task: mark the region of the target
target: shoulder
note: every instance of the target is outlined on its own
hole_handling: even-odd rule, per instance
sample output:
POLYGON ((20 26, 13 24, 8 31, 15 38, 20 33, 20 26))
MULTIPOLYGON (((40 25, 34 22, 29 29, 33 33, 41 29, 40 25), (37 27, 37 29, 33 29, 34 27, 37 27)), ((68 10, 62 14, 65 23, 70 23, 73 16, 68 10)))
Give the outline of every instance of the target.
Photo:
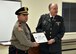
POLYGON ((55 15, 57 16, 56 17, 61 18, 63 17, 59 15, 55 15))
POLYGON ((44 17, 42 16, 48 16, 50 14, 45 13, 47 14, 43 14, 40 16, 44 17))
POLYGON ((49 14, 43 14, 39 17, 42 19, 49 18, 49 14))
POLYGON ((56 15, 56 18, 61 21, 63 21, 64 20, 62 16, 58 15, 56 15))
POLYGON ((19 23, 17 21, 14 26, 14 29, 18 28, 19 23))
POLYGON ((20 23, 19 25, 19 22, 16 22, 14 27, 13 30, 16 31, 22 31, 23 29, 20 23))

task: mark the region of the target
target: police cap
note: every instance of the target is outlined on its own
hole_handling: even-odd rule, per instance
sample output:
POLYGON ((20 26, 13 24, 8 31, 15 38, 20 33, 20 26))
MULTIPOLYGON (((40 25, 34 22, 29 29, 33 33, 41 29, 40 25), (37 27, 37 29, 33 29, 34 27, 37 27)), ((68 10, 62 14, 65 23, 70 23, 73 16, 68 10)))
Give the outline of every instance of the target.
POLYGON ((17 15, 24 14, 28 15, 28 8, 26 7, 22 7, 16 11, 15 14, 17 15))

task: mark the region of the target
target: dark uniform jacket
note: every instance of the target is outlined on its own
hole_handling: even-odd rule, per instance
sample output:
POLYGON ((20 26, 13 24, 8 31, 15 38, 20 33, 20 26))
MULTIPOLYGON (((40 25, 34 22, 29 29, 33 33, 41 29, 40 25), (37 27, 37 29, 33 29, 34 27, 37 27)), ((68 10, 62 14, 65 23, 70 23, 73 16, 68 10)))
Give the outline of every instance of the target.
POLYGON ((44 43, 40 45, 43 51, 44 50, 44 51, 57 52, 57 51, 61 51, 61 39, 63 36, 65 31, 65 28, 64 28, 64 21, 63 21, 63 18, 61 16, 57 15, 52 19, 52 17, 51 18, 49 14, 44 14, 44 15, 41 15, 40 19, 40 18, 36 29, 37 32, 45 32, 45 34, 48 40, 50 40, 50 39, 55 39, 55 43, 52 44, 52 45, 49 45, 46 43, 48 45, 48 50, 47 50, 47 47, 46 46, 44 46, 44 43), (41 45, 42 45, 42 46, 41 45))

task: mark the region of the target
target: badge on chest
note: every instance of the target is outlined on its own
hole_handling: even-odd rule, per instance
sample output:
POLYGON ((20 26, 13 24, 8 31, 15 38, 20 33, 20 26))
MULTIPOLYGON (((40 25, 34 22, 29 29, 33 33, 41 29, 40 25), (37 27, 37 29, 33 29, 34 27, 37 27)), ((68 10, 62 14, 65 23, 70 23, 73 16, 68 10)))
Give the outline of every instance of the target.
POLYGON ((57 22, 55 23, 59 26, 61 22, 57 22))

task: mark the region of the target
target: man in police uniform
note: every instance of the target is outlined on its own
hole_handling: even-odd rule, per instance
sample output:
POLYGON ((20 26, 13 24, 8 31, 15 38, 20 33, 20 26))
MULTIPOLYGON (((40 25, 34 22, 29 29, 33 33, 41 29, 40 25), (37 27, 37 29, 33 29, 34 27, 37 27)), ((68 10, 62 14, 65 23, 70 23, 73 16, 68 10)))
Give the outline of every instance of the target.
POLYGON ((27 23, 28 17, 28 8, 26 7, 22 7, 16 11, 15 14, 17 15, 18 19, 18 20, 15 25, 13 29, 11 41, 11 46, 9 48, 9 54, 28 54, 28 52, 27 52, 30 47, 36 47, 40 44, 35 43, 37 42, 32 42, 31 39, 31 33, 30 29, 27 24, 26 21, 27 23))
POLYGON ((56 4, 52 3, 54 4, 49 4, 49 12, 51 13, 41 15, 41 16, 38 23, 36 30, 38 32, 44 32, 48 40, 48 42, 46 43, 42 43, 39 45, 41 54, 62 54, 61 51, 61 39, 63 36, 65 31, 63 18, 61 16, 57 15, 58 9, 58 8, 57 4, 56 4))

